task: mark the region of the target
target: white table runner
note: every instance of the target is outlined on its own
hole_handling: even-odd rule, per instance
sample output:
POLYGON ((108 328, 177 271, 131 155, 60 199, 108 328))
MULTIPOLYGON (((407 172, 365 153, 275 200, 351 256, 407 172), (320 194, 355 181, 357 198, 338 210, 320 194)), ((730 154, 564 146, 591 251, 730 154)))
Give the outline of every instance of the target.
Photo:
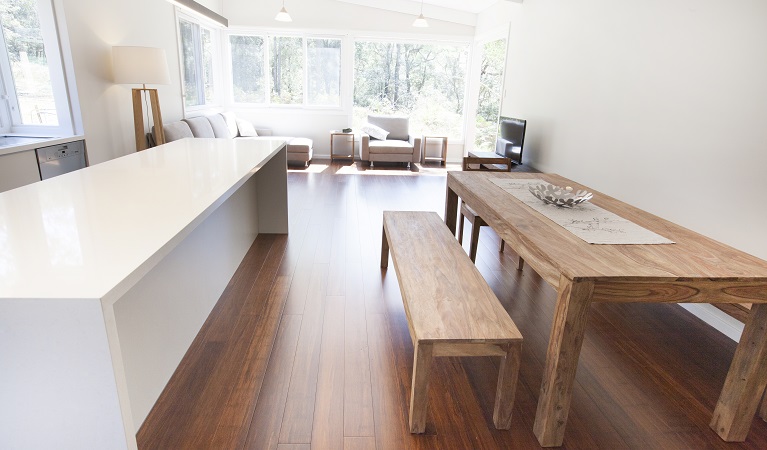
POLYGON ((545 203, 533 195, 529 190, 529 186, 533 184, 548 183, 539 179, 509 179, 493 178, 492 182, 530 207, 585 241, 592 244, 673 244, 674 242, 659 235, 615 214, 588 202, 570 208, 560 207, 545 203))

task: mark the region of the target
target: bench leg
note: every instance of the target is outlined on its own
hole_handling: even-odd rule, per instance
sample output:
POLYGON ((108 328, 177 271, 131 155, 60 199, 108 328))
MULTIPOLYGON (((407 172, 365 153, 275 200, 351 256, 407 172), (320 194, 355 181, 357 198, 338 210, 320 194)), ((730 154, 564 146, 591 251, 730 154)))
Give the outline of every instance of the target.
POLYGON ((520 256, 518 256, 517 269, 517 270, 522 271, 524 267, 524 259, 520 256))
POLYGON ((465 216, 464 218, 463 214, 459 214, 458 236, 458 240, 459 244, 462 244, 465 216))
POLYGON ((470 245, 469 256, 472 262, 476 262, 476 258, 478 246, 479 234, 481 227, 485 224, 478 216, 474 221, 472 228, 470 245))
POLYGON ((501 358, 501 360, 494 408, 493 419, 494 424, 497 429, 509 429, 511 425, 511 421, 517 382, 520 365, 521 345, 521 341, 512 343, 507 346, 507 354, 501 358))
POLYGON ((416 343, 414 351, 414 359, 410 400, 409 425, 411 433, 423 433, 426 427, 428 390, 428 384, 429 374, 433 360, 433 344, 428 344, 416 343))
POLYGON ((389 247, 388 240, 386 234, 385 225, 382 229, 382 233, 381 256, 381 268, 388 268, 389 251, 389 247))

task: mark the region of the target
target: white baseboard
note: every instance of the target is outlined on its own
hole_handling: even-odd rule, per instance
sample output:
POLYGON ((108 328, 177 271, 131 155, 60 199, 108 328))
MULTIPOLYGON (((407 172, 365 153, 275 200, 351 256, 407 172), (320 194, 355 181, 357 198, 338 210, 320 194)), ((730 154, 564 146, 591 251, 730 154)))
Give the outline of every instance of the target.
POLYGON ((679 305, 703 321, 719 331, 734 341, 739 342, 744 326, 744 324, 728 315, 714 306, 707 304, 695 304, 685 303, 679 305))

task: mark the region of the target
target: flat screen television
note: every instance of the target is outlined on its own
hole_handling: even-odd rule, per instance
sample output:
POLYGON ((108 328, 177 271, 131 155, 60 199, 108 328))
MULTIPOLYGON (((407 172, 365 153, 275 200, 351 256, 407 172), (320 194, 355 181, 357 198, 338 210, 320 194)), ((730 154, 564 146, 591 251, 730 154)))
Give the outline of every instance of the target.
POLYGON ((513 163, 522 164, 522 153, 524 145, 525 132, 526 128, 526 120, 519 119, 503 116, 499 116, 499 122, 495 153, 510 158, 513 163))

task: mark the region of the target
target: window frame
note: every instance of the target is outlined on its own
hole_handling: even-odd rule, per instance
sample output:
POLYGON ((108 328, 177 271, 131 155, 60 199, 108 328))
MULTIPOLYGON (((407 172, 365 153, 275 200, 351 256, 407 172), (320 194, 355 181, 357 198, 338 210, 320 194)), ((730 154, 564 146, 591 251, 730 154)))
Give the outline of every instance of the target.
POLYGON ((62 56, 68 50, 66 41, 62 40, 58 33, 59 25, 53 0, 37 0, 37 9, 41 34, 51 81, 52 92, 57 116, 58 125, 24 124, 21 116, 17 94, 4 35, 0 34, 0 96, 0 132, 11 134, 36 134, 46 136, 70 136, 75 134, 75 126, 73 110, 76 106, 72 104, 62 56))
POLYGON ((226 89, 227 103, 238 109, 271 109, 280 110, 327 111, 347 112, 345 91, 348 79, 345 75, 345 55, 349 47, 347 36, 341 34, 304 31, 295 31, 243 28, 230 28, 225 33, 223 41, 225 60, 225 76, 228 83, 228 89, 226 89), (303 57, 303 98, 301 104, 280 104, 271 102, 271 68, 270 61, 271 53, 270 37, 289 37, 302 39, 303 57), (265 101, 261 103, 247 102, 239 102, 234 99, 234 91, 231 41, 229 36, 253 36, 262 38, 264 42, 264 53, 263 57, 264 69, 264 95, 265 101), (334 39, 340 41, 339 80, 339 100, 337 105, 316 105, 308 103, 308 39, 334 39))
POLYGON ((222 46, 222 26, 214 22, 187 13, 176 7, 176 33, 177 37, 178 65, 181 88, 181 97, 184 111, 194 113, 222 106, 223 78, 221 50, 222 46), (181 32, 181 21, 192 24, 195 32, 194 41, 195 71, 197 75, 196 83, 198 94, 198 101, 203 100, 196 105, 187 105, 185 87, 183 44, 181 32), (212 64, 211 75, 212 79, 213 95, 212 101, 208 103, 205 97, 204 62, 202 43, 202 29, 210 32, 211 38, 212 64))

